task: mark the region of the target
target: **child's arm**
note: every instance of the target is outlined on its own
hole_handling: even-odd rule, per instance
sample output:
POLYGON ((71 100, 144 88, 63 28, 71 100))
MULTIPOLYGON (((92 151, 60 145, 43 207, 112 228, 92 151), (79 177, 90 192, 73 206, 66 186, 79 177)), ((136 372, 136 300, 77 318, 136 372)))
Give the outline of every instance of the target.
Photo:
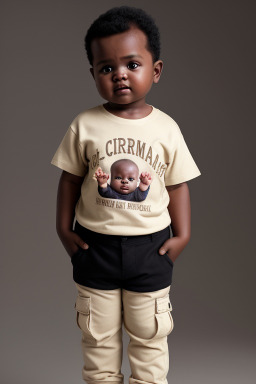
POLYGON ((84 178, 69 173, 65 171, 63 171, 59 182, 57 198, 56 226, 57 233, 67 252, 71 257, 80 247, 86 249, 89 247, 73 230, 73 223, 75 215, 75 207, 78 200, 80 196, 81 190, 81 186, 84 178))
POLYGON ((185 181, 184 183, 166 187, 169 194, 170 200, 168 207, 168 210, 171 217, 171 226, 173 234, 173 237, 165 242, 160 249, 159 252, 161 254, 168 252, 170 258, 174 262, 178 256, 185 247, 190 240, 191 232, 191 215, 190 198, 188 185, 185 181))

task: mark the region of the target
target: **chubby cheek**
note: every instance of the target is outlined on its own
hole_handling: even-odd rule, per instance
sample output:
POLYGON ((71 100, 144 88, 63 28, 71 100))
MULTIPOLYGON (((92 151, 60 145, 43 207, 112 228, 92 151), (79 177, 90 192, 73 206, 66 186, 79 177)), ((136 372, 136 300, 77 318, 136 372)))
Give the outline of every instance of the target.
POLYGON ((102 85, 98 82, 97 84, 96 82, 96 87, 100 95, 103 96, 105 95, 105 90, 103 86, 102 88, 102 85))
POLYGON ((150 88, 151 90, 152 85, 152 81, 149 81, 148 77, 147 79, 142 79, 139 86, 140 89, 145 91, 148 92, 149 92, 150 88))
POLYGON ((112 181, 110 185, 111 185, 112 188, 117 189, 119 188, 121 183, 117 180, 113 180, 115 181, 112 181))
POLYGON ((101 79, 97 79, 96 84, 96 86, 98 90, 101 95, 109 94, 110 90, 110 86, 106 80, 101 79))
POLYGON ((142 89, 149 88, 152 86, 153 78, 153 72, 149 71, 143 73, 138 76, 137 77, 135 82, 138 87, 142 89))
POLYGON ((137 187, 137 181, 135 181, 129 184, 130 189, 135 190, 137 187))

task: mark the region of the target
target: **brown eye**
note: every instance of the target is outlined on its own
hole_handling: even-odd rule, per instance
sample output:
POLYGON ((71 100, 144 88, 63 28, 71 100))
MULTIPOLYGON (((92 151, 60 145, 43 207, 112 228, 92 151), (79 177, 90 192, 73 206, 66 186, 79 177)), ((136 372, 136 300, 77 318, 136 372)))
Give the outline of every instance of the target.
POLYGON ((127 67, 129 69, 133 70, 137 68, 138 66, 138 64, 134 62, 130 62, 127 67))
POLYGON ((112 67, 110 66, 105 66, 101 69, 101 73, 102 72, 106 74, 111 72, 112 71, 112 67))

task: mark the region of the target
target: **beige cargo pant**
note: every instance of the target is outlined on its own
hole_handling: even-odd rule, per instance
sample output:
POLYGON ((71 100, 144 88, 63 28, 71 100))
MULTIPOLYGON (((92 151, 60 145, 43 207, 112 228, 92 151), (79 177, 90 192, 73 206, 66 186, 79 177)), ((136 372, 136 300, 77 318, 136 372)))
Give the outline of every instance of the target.
POLYGON ((89 384, 123 383, 124 376, 121 372, 122 357, 122 322, 130 338, 127 351, 131 370, 131 374, 129 378, 129 384, 139 383, 144 384, 152 383, 159 384, 167 384, 166 378, 169 368, 169 357, 167 339, 173 328, 172 308, 169 296, 170 286, 160 290, 151 292, 135 292, 119 288, 112 290, 101 290, 82 286, 76 283, 78 294, 75 306, 77 313, 77 323, 82 332, 82 348, 84 360, 82 375, 83 379, 89 384))

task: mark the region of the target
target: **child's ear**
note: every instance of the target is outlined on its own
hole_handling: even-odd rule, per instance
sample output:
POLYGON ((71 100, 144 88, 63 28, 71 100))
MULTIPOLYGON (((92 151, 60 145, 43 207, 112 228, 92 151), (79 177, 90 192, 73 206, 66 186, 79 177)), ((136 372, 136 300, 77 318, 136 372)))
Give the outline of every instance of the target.
POLYGON ((154 83, 158 83, 162 72, 163 66, 163 61, 161 60, 159 60, 154 63, 154 72, 153 81, 154 83))
POLYGON ((94 72, 93 68, 90 68, 90 72, 94 79, 94 72))

